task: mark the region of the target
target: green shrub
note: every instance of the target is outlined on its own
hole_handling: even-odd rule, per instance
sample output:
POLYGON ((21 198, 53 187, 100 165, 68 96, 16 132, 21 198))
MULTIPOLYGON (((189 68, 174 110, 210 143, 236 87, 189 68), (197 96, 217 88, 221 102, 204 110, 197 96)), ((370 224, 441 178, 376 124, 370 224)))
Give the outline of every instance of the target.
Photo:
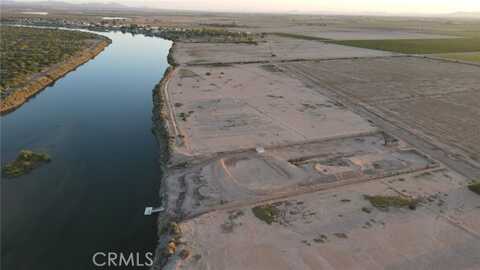
POLYGON ((405 198, 400 196, 383 196, 379 195, 371 196, 366 195, 365 198, 366 199, 375 207, 379 209, 387 210, 391 207, 396 208, 409 208, 413 210, 417 208, 418 200, 413 199, 409 198, 405 198))
POLYGON ((265 204, 267 205, 257 206, 253 208, 252 209, 253 214, 259 219, 265 222, 270 225, 277 220, 278 214, 279 216, 279 211, 277 208, 270 204, 265 204))
POLYGON ((479 181, 472 183, 468 185, 468 189, 473 192, 479 195, 480 195, 480 181, 479 181))
POLYGON ((16 160, 2 167, 2 173, 4 177, 11 178, 18 177, 28 173, 45 163, 52 161, 48 154, 42 153, 36 153, 32 151, 28 150, 22 150, 17 157, 16 160))

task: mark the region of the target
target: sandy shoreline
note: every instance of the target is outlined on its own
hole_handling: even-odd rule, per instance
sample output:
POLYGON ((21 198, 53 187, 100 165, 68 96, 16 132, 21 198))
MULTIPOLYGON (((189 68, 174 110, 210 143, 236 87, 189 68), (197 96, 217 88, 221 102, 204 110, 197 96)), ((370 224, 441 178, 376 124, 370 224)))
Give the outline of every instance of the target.
POLYGON ((76 54, 64 62, 50 67, 47 71, 35 74, 33 74, 27 82, 5 98, 0 101, 0 114, 6 114, 15 110, 41 91, 68 73, 74 70, 79 66, 94 58, 99 54, 112 42, 109 38, 102 37, 96 41, 89 47, 76 54))

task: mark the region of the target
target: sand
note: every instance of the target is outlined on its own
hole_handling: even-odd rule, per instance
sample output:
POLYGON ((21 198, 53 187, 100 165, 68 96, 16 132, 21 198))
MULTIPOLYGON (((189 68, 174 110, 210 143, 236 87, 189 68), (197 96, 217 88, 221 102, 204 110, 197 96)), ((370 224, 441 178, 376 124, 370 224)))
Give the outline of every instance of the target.
POLYGON ((296 39, 267 35, 264 42, 257 45, 233 44, 177 43, 171 54, 177 64, 159 90, 165 103, 161 112, 167 121, 171 145, 169 168, 162 182, 166 210, 159 218, 160 236, 156 268, 173 269, 477 269, 480 265, 476 250, 480 250, 480 217, 477 210, 480 198, 466 187, 480 172, 475 159, 478 153, 476 135, 478 72, 478 66, 327 44, 320 41, 296 39), (364 195, 393 196, 418 201, 416 207, 376 209, 364 195), (271 225, 256 216, 252 209, 259 206, 274 207, 276 215, 271 225))

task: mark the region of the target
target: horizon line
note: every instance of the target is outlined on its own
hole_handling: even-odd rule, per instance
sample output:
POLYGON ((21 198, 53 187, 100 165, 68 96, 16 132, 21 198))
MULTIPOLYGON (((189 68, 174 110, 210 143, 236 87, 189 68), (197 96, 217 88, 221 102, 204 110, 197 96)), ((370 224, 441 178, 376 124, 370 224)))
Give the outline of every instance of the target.
MULTIPOLYGON (((162 8, 154 6, 144 5, 136 5, 120 3, 113 1, 99 2, 85 1, 80 3, 76 3, 68 1, 56 0, 0 0, 2 4, 6 2, 29 5, 27 4, 50 4, 61 3, 78 6, 87 5, 118 5, 124 8, 115 8, 110 10, 130 9, 157 10, 171 11, 194 12, 225 13, 242 13, 265 14, 278 14, 301 15, 342 15, 351 16, 358 15, 363 16, 367 15, 374 16, 422 16, 440 16, 460 14, 480 14, 480 10, 470 11, 459 10, 448 12, 403 12, 381 11, 350 11, 328 10, 305 11, 299 10, 282 11, 278 10, 263 11, 247 10, 207 9, 191 8, 193 9, 185 8, 162 8)), ((473 16, 474 19, 477 16, 473 16)))

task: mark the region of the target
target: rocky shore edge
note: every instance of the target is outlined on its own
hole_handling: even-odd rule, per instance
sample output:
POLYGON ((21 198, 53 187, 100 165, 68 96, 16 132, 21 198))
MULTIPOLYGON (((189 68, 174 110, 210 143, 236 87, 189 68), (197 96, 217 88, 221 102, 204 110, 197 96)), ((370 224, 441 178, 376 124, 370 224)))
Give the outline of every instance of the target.
POLYGON ((109 38, 101 36, 94 44, 71 57, 69 59, 62 63, 55 65, 44 72, 35 74, 31 76, 31 79, 12 93, 0 101, 0 115, 4 115, 17 109, 31 98, 48 86, 52 84, 57 80, 78 67, 83 64, 94 58, 103 51, 106 47, 110 45, 112 41, 109 38))

